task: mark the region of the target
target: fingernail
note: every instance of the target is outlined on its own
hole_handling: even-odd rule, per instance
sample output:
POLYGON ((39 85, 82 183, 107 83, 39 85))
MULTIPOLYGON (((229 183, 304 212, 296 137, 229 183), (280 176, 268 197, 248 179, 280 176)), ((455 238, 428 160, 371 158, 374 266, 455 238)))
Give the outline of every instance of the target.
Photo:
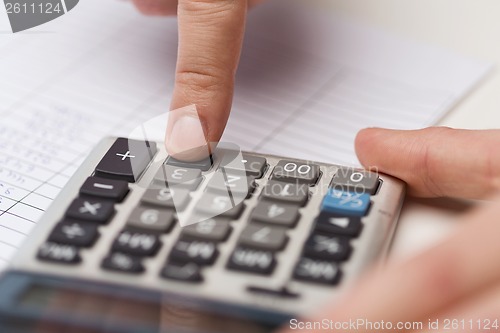
POLYGON ((198 118, 195 105, 172 111, 177 113, 170 118, 174 120, 171 131, 168 135, 166 144, 168 153, 177 159, 188 161, 193 161, 203 159, 209 155, 209 150, 201 123, 200 119, 198 118))

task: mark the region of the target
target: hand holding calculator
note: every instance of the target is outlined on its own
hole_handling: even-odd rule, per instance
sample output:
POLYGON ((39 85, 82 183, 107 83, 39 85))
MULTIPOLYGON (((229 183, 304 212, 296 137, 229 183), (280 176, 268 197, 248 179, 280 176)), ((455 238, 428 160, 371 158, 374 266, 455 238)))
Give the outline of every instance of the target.
POLYGON ((83 332, 161 332, 165 331, 200 332, 267 332, 295 317, 305 316, 323 303, 337 297, 371 263, 384 254, 390 244, 404 195, 404 184, 399 180, 372 172, 327 164, 254 153, 236 152, 219 146, 206 160, 187 163, 168 156, 160 143, 110 137, 96 147, 57 198, 24 244, 10 268, 0 281, 0 328, 13 332, 44 332, 45 323, 69 331, 76 327, 83 332))

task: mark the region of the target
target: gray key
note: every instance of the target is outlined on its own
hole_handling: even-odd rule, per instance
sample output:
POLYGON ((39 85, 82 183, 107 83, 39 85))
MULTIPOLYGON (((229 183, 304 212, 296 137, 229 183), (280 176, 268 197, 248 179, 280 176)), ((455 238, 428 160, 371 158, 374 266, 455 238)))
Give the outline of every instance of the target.
POLYGON ((357 193, 362 192, 373 194, 376 192, 379 182, 379 178, 377 174, 373 172, 351 169, 339 169, 333 178, 331 186, 335 188, 346 190, 353 190, 357 192, 357 193))
POLYGON ((211 218, 183 228, 182 232, 182 236, 187 236, 216 242, 225 241, 229 235, 231 231, 231 227, 229 223, 230 220, 226 218, 211 218))
POLYGON ((287 227, 294 227, 298 219, 299 215, 298 207, 293 205, 278 202, 274 202, 260 201, 253 211, 251 216, 251 220, 256 221, 280 225, 287 227))
POLYGON ((202 213, 202 215, 209 217, 219 216, 223 216, 234 219, 238 218, 244 208, 244 204, 240 202, 240 203, 234 201, 234 199, 226 195, 222 195, 210 193, 203 193, 202 197, 201 197, 196 206, 196 210, 202 213))
POLYGON ((208 190, 212 192, 217 193, 225 194, 245 198, 247 194, 252 192, 255 186, 254 177, 252 176, 247 176, 243 171, 229 170, 218 170, 213 176, 210 180, 207 185, 208 190))
POLYGON ((186 206, 190 200, 189 191, 184 189, 179 189, 164 188, 160 189, 150 189, 146 190, 142 198, 142 203, 161 207, 175 209, 178 211, 182 211, 186 206))
POLYGON ((298 182, 308 184, 314 184, 318 180, 319 174, 320 169, 318 165, 314 164, 309 164, 305 162, 299 162, 288 160, 282 160, 274 167, 272 174, 272 179, 289 182, 298 182))
POLYGON ((167 165, 163 165, 158 171, 154 177, 155 182, 169 185, 175 188, 180 187, 185 188, 190 190, 194 190, 198 187, 202 180, 202 175, 200 169, 191 169, 171 166, 167 165))
POLYGON ((136 207, 132 212, 128 220, 127 225, 131 227, 138 228, 151 231, 162 232, 168 232, 171 228, 173 224, 174 219, 174 215, 173 211, 169 210, 146 207, 136 207))
POLYGON ((287 241, 286 229, 279 227, 273 227, 261 224, 249 224, 242 232, 239 239, 239 245, 243 245, 248 247, 260 249, 273 251, 277 251, 283 249, 287 241))
POLYGON ((262 177, 262 176, 267 164, 267 162, 265 158, 244 153, 241 154, 241 160, 236 159, 239 155, 230 151, 226 151, 220 165, 220 167, 230 170, 245 170, 246 174, 258 178, 262 177))
POLYGON ((267 185, 263 188, 262 194, 263 198, 267 200, 284 201, 301 206, 305 204, 308 198, 308 193, 309 189, 308 185, 304 184, 297 184, 287 183, 275 181, 269 181, 267 185))

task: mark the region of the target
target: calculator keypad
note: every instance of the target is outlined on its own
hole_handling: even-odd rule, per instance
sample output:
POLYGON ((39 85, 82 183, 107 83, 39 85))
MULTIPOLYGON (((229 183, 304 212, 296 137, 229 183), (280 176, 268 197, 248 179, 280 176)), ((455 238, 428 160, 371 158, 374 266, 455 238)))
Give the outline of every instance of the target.
POLYGON ((47 241, 40 247, 37 255, 40 260, 74 265, 81 261, 80 248, 90 248, 98 241, 101 228, 115 216, 115 205, 121 202, 132 206, 120 230, 114 237, 107 254, 100 259, 101 269, 118 273, 137 274, 145 272, 144 260, 161 260, 163 267, 158 266, 158 276, 164 279, 200 284, 208 275, 203 274, 223 257, 226 270, 235 274, 272 275, 280 265, 281 255, 286 255, 289 248, 300 246, 301 250, 288 274, 290 280, 334 286, 340 282, 342 266, 355 252, 350 240, 359 236, 363 228, 362 219, 370 213, 371 201, 381 183, 375 173, 340 168, 334 173, 325 173, 325 167, 305 161, 281 160, 273 164, 263 157, 247 153, 217 156, 217 151, 207 159, 197 162, 184 162, 168 157, 157 170, 152 171, 151 188, 143 190, 128 184, 139 180, 156 153, 156 144, 118 138, 96 167, 94 175, 90 175, 81 186, 78 197, 67 208, 64 218, 54 227, 47 241), (310 232, 301 242, 292 244, 290 235, 300 223, 308 223, 310 232), (188 207, 193 209, 197 223, 179 227, 179 215, 184 213, 188 207), (137 202, 130 202, 131 192, 140 190, 137 202), (170 236, 176 228, 182 228, 177 236, 170 236), (312 199, 321 194, 321 202, 312 199), (164 242, 167 249, 161 251, 164 242))

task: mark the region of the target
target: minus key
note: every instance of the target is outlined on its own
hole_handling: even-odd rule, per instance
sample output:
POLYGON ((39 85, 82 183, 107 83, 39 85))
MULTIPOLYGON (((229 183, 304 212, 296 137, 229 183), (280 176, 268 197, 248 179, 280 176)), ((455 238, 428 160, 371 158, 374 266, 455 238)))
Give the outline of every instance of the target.
POLYGON ((88 177, 80 189, 80 193, 81 195, 97 197, 109 199, 119 202, 123 201, 129 190, 128 182, 119 180, 109 179, 98 177, 88 177))

